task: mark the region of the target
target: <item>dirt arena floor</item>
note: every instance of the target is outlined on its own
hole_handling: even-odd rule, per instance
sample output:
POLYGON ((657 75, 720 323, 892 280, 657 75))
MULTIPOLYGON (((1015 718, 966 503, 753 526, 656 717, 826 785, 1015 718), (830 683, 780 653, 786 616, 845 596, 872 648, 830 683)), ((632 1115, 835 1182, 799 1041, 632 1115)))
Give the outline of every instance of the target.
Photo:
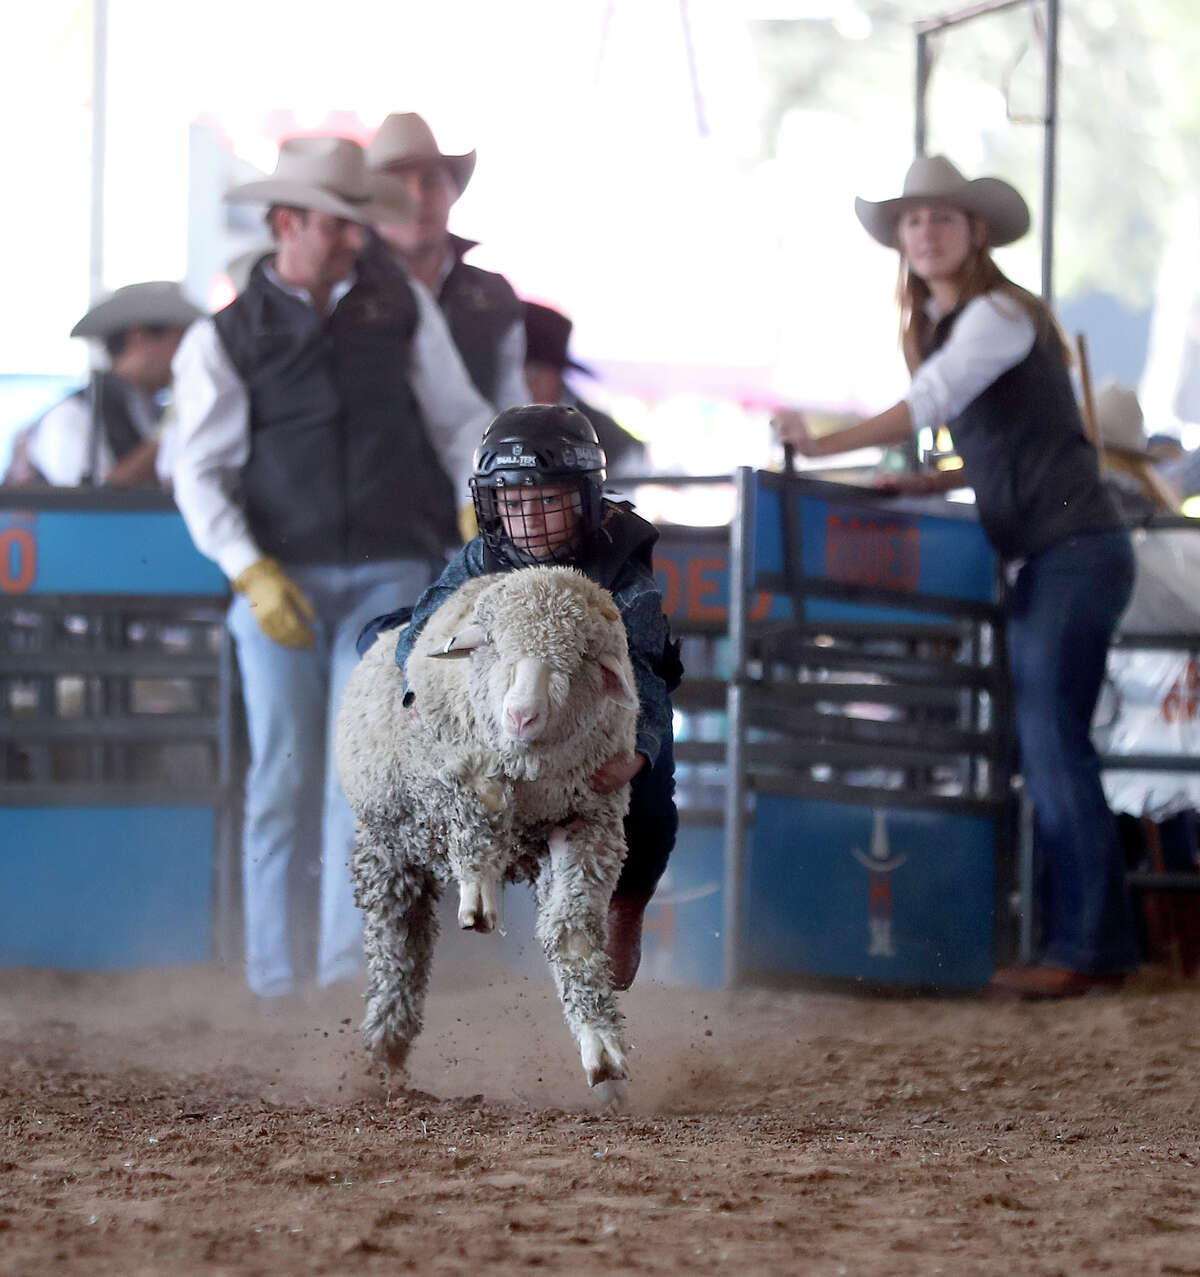
POLYGON ((1006 1274, 1200 1274, 1200 989, 1148 973, 1115 996, 1039 1006, 791 991, 708 993, 645 983, 624 996, 637 1071, 626 1110, 605 1115, 591 1103, 546 979, 478 976, 435 982, 428 1023, 404 1089, 371 1073, 357 1043, 357 994, 330 991, 268 1018, 252 1006, 236 972, 207 968, 117 976, 0 971, 0 1271, 6 1274, 593 1273, 1006 1274))

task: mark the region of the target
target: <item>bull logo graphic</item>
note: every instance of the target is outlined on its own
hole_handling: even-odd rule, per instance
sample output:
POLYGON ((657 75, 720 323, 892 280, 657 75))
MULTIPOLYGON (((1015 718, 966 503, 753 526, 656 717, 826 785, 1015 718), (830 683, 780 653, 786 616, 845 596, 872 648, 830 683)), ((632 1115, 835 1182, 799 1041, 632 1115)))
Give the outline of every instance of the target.
POLYGON ((896 953, 892 922, 893 908, 891 874, 907 861, 905 855, 891 856, 885 811, 876 808, 873 813, 873 823, 869 854, 865 854, 859 847, 852 848, 852 854, 868 871, 869 879, 868 896, 868 956, 894 957, 896 953))

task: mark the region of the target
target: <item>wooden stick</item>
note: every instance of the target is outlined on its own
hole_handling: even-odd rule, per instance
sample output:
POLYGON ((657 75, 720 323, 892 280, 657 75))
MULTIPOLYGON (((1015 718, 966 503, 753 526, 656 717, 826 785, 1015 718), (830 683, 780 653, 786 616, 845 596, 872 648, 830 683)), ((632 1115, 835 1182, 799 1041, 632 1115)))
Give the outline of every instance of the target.
POLYGON ((1087 436, 1101 454, 1103 454, 1103 442, 1099 435, 1095 413, 1095 409, 1085 333, 1079 332, 1075 339, 1080 369, 1080 375, 1083 394, 1082 415, 1087 436))

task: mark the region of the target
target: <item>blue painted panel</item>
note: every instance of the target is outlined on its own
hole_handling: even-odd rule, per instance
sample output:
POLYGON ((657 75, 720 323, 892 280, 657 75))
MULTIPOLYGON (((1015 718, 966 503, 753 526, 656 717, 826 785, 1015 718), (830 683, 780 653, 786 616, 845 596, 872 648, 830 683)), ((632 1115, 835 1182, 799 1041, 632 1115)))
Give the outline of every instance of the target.
POLYGON ((70 970, 124 970, 208 960, 211 955, 214 813, 210 807, 127 807, 0 808, 0 965, 46 967, 70 970))
MULTIPOLYGON (((895 592, 896 606, 808 599, 805 619, 929 624, 943 622, 946 618, 904 607, 904 594, 917 592, 979 602, 992 602, 995 592, 995 557, 972 512, 916 513, 898 503, 837 501, 799 489, 793 494, 804 547, 804 572, 815 578, 869 585, 895 592)), ((709 537, 674 537, 668 527, 655 548, 655 567, 667 614, 678 623, 721 623, 727 619, 729 600, 729 544, 724 531, 709 537)), ((779 493, 760 475, 750 494, 753 505, 750 522, 753 564, 756 572, 782 574, 783 559, 779 493)), ((788 597, 760 594, 751 603, 754 620, 788 618, 792 609, 788 597)))
POLYGON ((842 977, 886 983, 949 987, 977 987, 986 984, 992 975, 994 825, 988 818, 902 808, 875 811, 865 806, 759 794, 747 873, 744 961, 750 970, 842 977))
MULTIPOLYGON (((884 504, 840 503, 797 490, 792 496, 803 548, 802 571, 808 577, 895 591, 897 607, 813 599, 806 603, 806 620, 888 621, 899 623, 933 623, 945 619, 902 607, 904 593, 929 594, 975 602, 989 603, 995 595, 995 556, 978 522, 962 515, 913 513, 884 504)), ((764 573, 783 573, 783 545, 780 492, 765 486, 761 477, 755 489, 752 527, 754 571, 764 573)))
POLYGON ((225 593, 228 587, 222 572, 195 548, 181 516, 174 511, 41 511, 9 509, 0 512, 0 587, 6 595, 58 593, 168 595, 225 593))

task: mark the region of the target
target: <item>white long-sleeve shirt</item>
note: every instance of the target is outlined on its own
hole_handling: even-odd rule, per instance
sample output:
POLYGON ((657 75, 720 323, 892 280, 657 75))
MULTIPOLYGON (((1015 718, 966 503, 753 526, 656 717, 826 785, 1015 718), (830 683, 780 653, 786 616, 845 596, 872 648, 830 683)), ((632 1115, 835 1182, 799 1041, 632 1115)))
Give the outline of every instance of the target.
POLYGON ((523 320, 517 320, 500 340, 497 357, 497 380, 494 407, 497 412, 513 407, 529 403, 531 396, 525 381, 524 368, 526 349, 526 336, 523 320))
MULTIPOLYGON (((239 475, 250 454, 250 413, 248 393, 226 352, 211 318, 193 324, 187 331, 173 362, 177 426, 173 443, 175 459, 173 473, 175 499, 198 549, 216 562, 230 580, 264 555, 254 540, 238 495, 239 475)), ((417 303, 418 321, 410 352, 408 377, 432 444, 457 494, 466 495, 475 449, 492 415, 491 407, 473 387, 440 310, 424 286, 410 280, 417 303)), ((345 280, 331 293, 330 313, 354 284, 345 280)), ((289 292, 312 304, 306 291, 285 288, 289 292)), ((284 287, 271 271, 267 274, 274 285, 284 287)))
MULTIPOLYGON (((524 368, 527 346, 524 318, 517 318, 498 342, 495 391, 492 406, 497 413, 511 407, 528 404, 531 398, 525 379, 524 368)), ((460 257, 452 251, 447 253, 435 281, 438 295, 460 257)))
MULTIPOLYGON (((1010 297, 993 291, 970 300, 956 321, 945 343, 916 369, 906 398, 915 431, 925 428, 935 429, 954 418, 995 380, 1030 355, 1037 333, 1031 317, 1010 297)), ((927 312, 935 323, 941 314, 931 300, 927 312)))
MULTIPOLYGON (((72 395, 48 410, 32 429, 29 445, 30 458, 47 481, 58 486, 79 486, 92 470, 93 410, 88 396, 72 395)), ((128 392, 126 398, 131 423, 144 440, 151 439, 155 433, 158 410, 153 397, 127 384, 128 392)), ((93 483, 103 484, 116 462, 102 429, 95 443, 95 473, 90 476, 93 483)))

